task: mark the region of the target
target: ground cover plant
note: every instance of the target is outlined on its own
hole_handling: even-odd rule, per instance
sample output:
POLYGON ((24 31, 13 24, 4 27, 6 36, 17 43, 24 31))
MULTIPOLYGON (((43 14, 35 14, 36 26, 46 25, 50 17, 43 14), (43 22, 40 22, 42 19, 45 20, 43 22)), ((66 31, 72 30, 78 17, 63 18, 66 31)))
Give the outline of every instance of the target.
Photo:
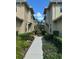
POLYGON ((34 38, 32 35, 32 33, 22 33, 24 34, 19 34, 16 38, 16 59, 23 59, 23 58, 25 54, 29 48, 34 38))
POLYGON ((43 55, 44 59, 62 59, 62 38, 60 36, 52 35, 45 35, 43 39, 42 38, 43 42, 43 55))

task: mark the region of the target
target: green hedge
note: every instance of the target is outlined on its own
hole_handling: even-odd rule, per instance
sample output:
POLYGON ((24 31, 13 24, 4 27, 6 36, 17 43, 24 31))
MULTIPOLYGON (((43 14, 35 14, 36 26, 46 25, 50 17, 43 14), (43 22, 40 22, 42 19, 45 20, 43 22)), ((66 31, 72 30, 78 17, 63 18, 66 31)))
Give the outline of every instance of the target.
POLYGON ((16 59, 23 59, 23 58, 25 51, 26 47, 28 49, 30 45, 30 42, 28 42, 25 40, 17 39, 16 42, 16 59))
POLYGON ((62 38, 58 36, 54 35, 46 35, 45 34, 44 39, 54 44, 58 49, 58 53, 62 53, 62 38))
POLYGON ((43 59, 62 59, 62 53, 61 50, 63 50, 61 49, 61 46, 59 47, 60 44, 59 43, 57 44, 57 42, 53 42, 43 39, 44 41, 43 41, 43 59), (56 45, 57 44, 57 45, 56 45))
POLYGON ((26 51, 30 46, 34 38, 32 35, 32 33, 21 33, 23 34, 18 34, 18 36, 16 38, 16 59, 23 59, 24 55, 26 51))
POLYGON ((53 31, 53 34, 57 36, 59 36, 59 31, 53 31))
POLYGON ((26 40, 33 40, 34 38, 33 33, 25 33, 17 35, 21 38, 19 39, 26 40))

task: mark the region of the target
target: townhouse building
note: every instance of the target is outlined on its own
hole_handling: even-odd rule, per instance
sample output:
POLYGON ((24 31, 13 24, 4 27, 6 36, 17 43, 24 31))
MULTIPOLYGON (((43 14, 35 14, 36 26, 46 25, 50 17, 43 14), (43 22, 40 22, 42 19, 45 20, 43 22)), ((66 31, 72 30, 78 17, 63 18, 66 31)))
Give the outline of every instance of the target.
POLYGON ((45 19, 44 17, 45 23, 45 29, 47 32, 47 33, 51 34, 55 33, 53 32, 55 31, 59 32, 59 35, 62 35, 62 0, 51 0, 47 9, 46 7, 44 10, 45 19))
POLYGON ((34 27, 36 24, 34 20, 35 20, 33 15, 34 13, 33 9, 31 9, 33 8, 28 5, 26 0, 16 0, 16 31, 19 33, 31 32, 34 31, 34 27))

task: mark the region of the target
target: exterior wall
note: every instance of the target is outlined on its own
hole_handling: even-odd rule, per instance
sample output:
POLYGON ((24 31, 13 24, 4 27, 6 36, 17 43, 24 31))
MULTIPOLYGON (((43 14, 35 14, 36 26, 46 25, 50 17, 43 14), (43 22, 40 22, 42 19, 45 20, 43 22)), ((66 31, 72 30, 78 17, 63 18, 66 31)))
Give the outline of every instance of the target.
POLYGON ((28 10, 28 15, 27 16, 28 22, 27 20, 28 23, 28 27, 30 23, 31 24, 30 28, 27 29, 29 29, 28 32, 30 32, 34 31, 35 22, 32 20, 34 20, 33 17, 33 13, 32 15, 31 10, 28 10))
POLYGON ((62 11, 60 10, 62 6, 62 4, 52 4, 50 8, 49 7, 47 12, 46 10, 46 16, 47 14, 45 21, 45 23, 49 24, 49 30, 48 28, 45 24, 46 31, 50 34, 53 34, 53 31, 59 31, 61 35, 62 33, 62 17, 61 19, 57 19, 61 16, 62 16, 62 11))
POLYGON ((45 23, 45 29, 47 33, 50 33, 50 17, 49 16, 50 14, 48 9, 46 12, 46 13, 45 17, 46 15, 45 23))
POLYGON ((62 14, 62 11, 61 10, 62 4, 55 4, 57 5, 52 5, 52 11, 53 9, 52 14, 55 16, 52 16, 52 20, 53 26, 52 30, 55 31, 59 31, 60 36, 62 32, 62 18, 58 19, 62 14), (56 21, 56 22, 53 21, 57 20, 56 21))
POLYGON ((54 20, 60 16, 61 14, 62 16, 62 12, 60 10, 62 6, 62 4, 52 4, 52 20, 54 20))
POLYGON ((62 15, 61 9, 62 5, 60 4, 59 3, 56 7, 56 18, 57 18, 62 15))
POLYGON ((56 30, 60 32, 62 32, 61 28, 62 30, 62 24, 61 26, 62 22, 61 24, 62 21, 58 19, 57 18, 61 16, 62 14, 60 10, 60 8, 63 6, 60 4, 52 4, 51 8, 53 9, 49 10, 51 11, 49 12, 53 14, 49 14, 53 17, 52 18, 50 17, 51 22, 50 20, 51 26, 50 25, 51 33, 49 34, 53 34, 53 31, 57 31, 56 30), (54 21, 56 20, 58 22, 55 23, 54 21))
POLYGON ((44 26, 46 27, 46 32, 50 34, 53 34, 53 29, 52 31, 53 26, 52 19, 52 8, 49 8, 46 12, 46 16, 45 23, 48 24, 44 26), (47 27, 47 25, 48 25, 48 26, 47 27))
POLYGON ((19 33, 25 33, 26 31, 26 23, 27 22, 23 21, 21 26, 19 30, 19 33))
POLYGON ((16 7, 16 16, 21 19, 24 20, 25 19, 24 16, 25 10, 25 6, 22 4, 17 4, 16 7))
POLYGON ((21 20, 17 18, 16 19, 16 31, 19 31, 20 27, 22 23, 22 20, 21 20))
POLYGON ((54 22, 54 28, 53 26, 54 30, 55 31, 59 31, 60 36, 62 33, 62 19, 58 19, 58 20, 54 22))
POLYGON ((51 7, 49 11, 50 13, 50 17, 49 22, 50 20, 50 34, 53 34, 53 27, 52 16, 53 15, 52 12, 53 11, 51 7))
POLYGON ((60 19, 57 23, 57 30, 61 33, 59 33, 61 36, 62 32, 62 19, 60 19))
POLYGON ((28 22, 33 22, 32 19, 32 14, 30 10, 28 10, 28 12, 27 16, 28 22))
POLYGON ((27 29, 26 26, 27 19, 26 21, 27 14, 26 16, 27 12, 27 9, 25 5, 21 3, 17 3, 19 4, 16 4, 16 16, 21 19, 23 20, 23 21, 19 29, 19 33, 25 33, 27 29))
MULTIPOLYGON (((16 3, 16 17, 17 17, 23 20, 23 21, 20 26, 17 26, 16 29, 16 31, 18 27, 18 32, 21 33, 30 32, 34 31, 34 26, 33 17, 31 16, 33 16, 31 12, 30 8, 26 7, 24 3, 20 4, 22 3, 18 3, 17 5, 16 3), (29 24, 32 23, 31 27, 30 28, 29 30, 29 24)), ((19 22, 15 22, 18 23, 15 25, 19 24, 19 22)))

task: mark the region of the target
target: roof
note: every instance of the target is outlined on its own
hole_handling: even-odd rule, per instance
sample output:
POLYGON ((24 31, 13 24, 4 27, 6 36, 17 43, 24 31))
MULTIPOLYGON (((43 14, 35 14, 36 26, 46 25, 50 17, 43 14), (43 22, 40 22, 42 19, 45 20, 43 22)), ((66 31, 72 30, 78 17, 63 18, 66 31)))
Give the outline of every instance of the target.
POLYGON ((29 5, 28 5, 26 0, 16 0, 16 4, 21 4, 19 3, 24 4, 25 4, 25 6, 29 8, 29 5))
POLYGON ((44 10, 44 14, 46 14, 46 10, 48 10, 52 5, 53 4, 62 4, 62 0, 50 0, 50 2, 48 8, 45 8, 44 10))
POLYGON ((33 8, 29 7, 30 10, 33 15, 34 13, 34 12, 33 8))
POLYGON ((53 4, 62 4, 62 0, 51 0, 48 7, 49 9, 52 5, 53 4))
POLYGON ((50 0, 50 2, 62 2, 62 0, 50 0))
POLYGON ((25 1, 27 0, 16 0, 16 4, 22 3, 23 4, 30 10, 31 10, 31 13, 34 14, 33 8, 29 6, 27 2, 25 1))
POLYGON ((54 4, 62 4, 62 0, 51 0, 49 5, 54 4))
POLYGON ((43 15, 44 14, 46 14, 46 9, 45 7, 43 15))
POLYGON ((48 8, 46 8, 45 7, 43 15, 44 14, 46 14, 48 8))
POLYGON ((16 2, 26 2, 26 0, 16 0, 16 2))

